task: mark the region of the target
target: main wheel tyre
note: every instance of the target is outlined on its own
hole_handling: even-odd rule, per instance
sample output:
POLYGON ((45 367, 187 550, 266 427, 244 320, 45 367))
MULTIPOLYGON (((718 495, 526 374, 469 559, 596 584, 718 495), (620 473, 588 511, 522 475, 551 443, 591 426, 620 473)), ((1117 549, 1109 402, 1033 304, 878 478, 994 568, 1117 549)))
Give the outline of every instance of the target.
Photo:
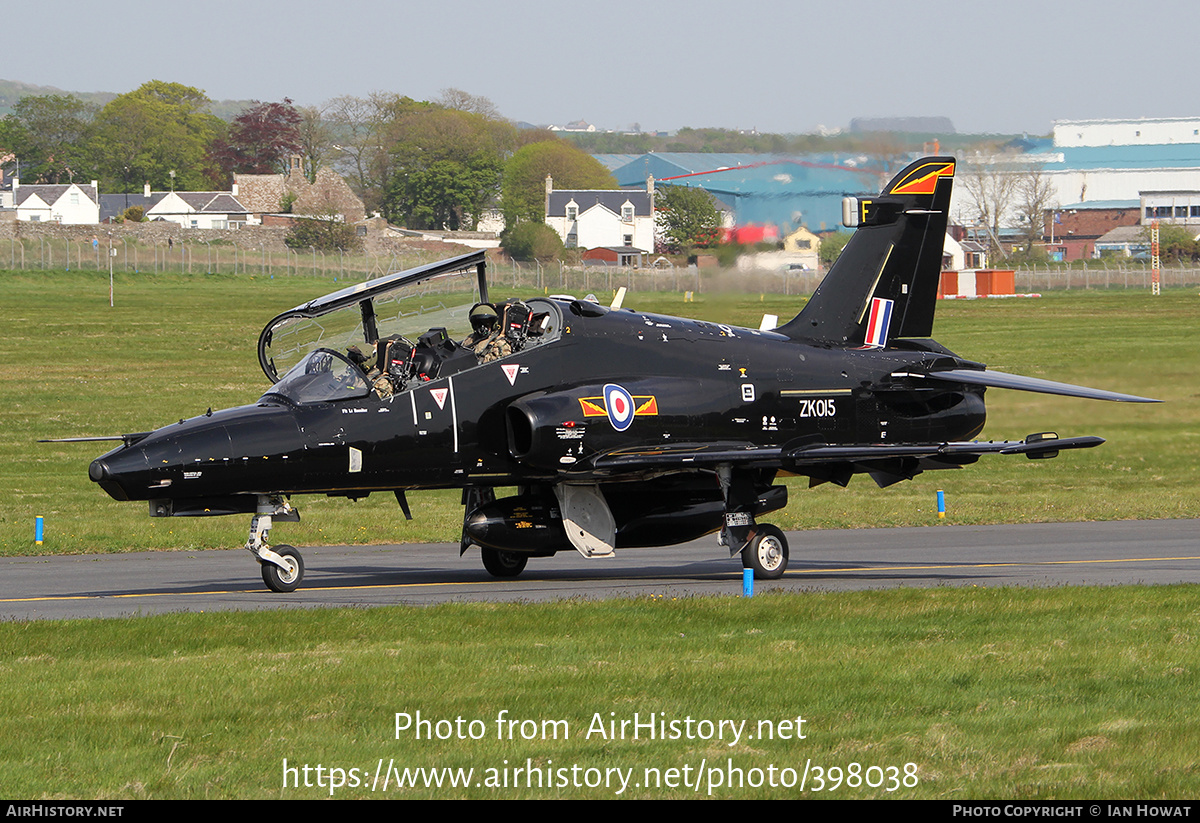
POLYGON ((282 545, 274 548, 275 553, 284 559, 287 569, 282 568, 270 562, 261 562, 261 568, 263 581, 271 591, 282 593, 293 592, 302 581, 304 573, 304 565, 301 553, 292 546, 282 545))
POLYGON ((522 553, 495 549, 481 548, 481 554, 484 567, 492 576, 504 578, 518 576, 526 567, 528 555, 522 553))
POLYGON ((766 580, 779 579, 785 572, 788 561, 788 543, 781 530, 771 525, 760 525, 755 536, 742 551, 743 567, 753 569, 755 579, 766 580))

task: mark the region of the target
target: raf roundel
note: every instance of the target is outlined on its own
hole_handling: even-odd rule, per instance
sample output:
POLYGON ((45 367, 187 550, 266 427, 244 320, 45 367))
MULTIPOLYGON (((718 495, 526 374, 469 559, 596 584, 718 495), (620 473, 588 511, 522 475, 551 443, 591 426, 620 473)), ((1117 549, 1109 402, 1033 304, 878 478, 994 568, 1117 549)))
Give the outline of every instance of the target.
POLYGON ((616 431, 625 431, 631 424, 635 415, 634 401, 631 394, 621 386, 614 384, 606 384, 603 390, 608 419, 616 431))

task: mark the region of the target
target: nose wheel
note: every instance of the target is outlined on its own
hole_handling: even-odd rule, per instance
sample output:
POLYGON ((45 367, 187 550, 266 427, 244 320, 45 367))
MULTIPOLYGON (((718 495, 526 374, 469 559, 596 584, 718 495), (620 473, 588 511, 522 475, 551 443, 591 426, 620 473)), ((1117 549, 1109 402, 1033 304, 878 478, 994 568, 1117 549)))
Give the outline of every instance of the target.
POLYGON ((304 565, 301 553, 292 546, 282 545, 272 549, 279 558, 283 566, 269 561, 262 561, 261 566, 262 577, 264 582, 270 590, 280 593, 286 593, 295 591, 302 581, 304 573, 304 565))
POLYGON ((259 495, 258 510, 252 519, 248 538, 244 547, 253 554, 260 564, 263 581, 271 591, 282 593, 293 592, 301 583, 304 573, 304 564, 300 552, 291 545, 282 545, 272 549, 266 540, 275 519, 291 522, 299 522, 299 514, 279 495, 259 495))

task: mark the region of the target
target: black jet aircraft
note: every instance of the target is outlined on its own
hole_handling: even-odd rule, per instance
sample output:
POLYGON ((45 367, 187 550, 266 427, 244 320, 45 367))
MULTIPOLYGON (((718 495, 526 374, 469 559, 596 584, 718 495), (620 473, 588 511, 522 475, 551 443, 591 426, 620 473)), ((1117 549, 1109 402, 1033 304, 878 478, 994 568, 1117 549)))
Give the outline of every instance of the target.
POLYGON ((565 296, 490 301, 482 251, 344 288, 272 318, 259 337, 259 362, 273 385, 255 404, 206 414, 153 431, 122 436, 123 445, 92 462, 89 475, 116 500, 148 500, 151 517, 253 514, 247 543, 269 589, 292 592, 303 579, 304 563, 296 548, 266 542, 273 522, 299 519, 290 498, 313 493, 357 499, 376 492, 393 492, 406 517, 409 490, 459 488, 465 508, 460 549, 479 545, 486 570, 497 576, 517 576, 529 560, 572 548, 589 558, 610 556, 616 548, 676 544, 711 533, 760 578, 778 578, 786 569, 789 545, 780 529, 759 520, 787 503, 783 473, 841 485, 863 472, 883 487, 931 469, 959 468, 991 453, 1043 458, 1104 442, 1099 438, 1033 434, 1020 441, 975 441, 985 424, 984 392, 988 386, 1117 401, 1154 402, 1143 398, 990 371, 930 340, 955 164, 951 157, 929 157, 905 167, 878 196, 846 199, 845 222, 858 228, 815 293, 795 318, 776 329, 754 329, 645 313, 565 296), (497 499, 496 489, 513 487, 517 493, 497 499))

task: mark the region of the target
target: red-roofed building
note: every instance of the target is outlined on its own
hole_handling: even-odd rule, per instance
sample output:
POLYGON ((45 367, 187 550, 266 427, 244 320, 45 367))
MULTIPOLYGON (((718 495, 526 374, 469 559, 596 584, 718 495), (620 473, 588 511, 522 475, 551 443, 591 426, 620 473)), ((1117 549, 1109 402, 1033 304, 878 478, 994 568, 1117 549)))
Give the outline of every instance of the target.
POLYGON ((1044 215, 1044 239, 1048 253, 1054 259, 1069 261, 1094 258, 1095 243, 1103 235, 1115 228, 1138 225, 1140 218, 1140 201, 1104 201, 1098 200, 1045 210, 1044 215))

